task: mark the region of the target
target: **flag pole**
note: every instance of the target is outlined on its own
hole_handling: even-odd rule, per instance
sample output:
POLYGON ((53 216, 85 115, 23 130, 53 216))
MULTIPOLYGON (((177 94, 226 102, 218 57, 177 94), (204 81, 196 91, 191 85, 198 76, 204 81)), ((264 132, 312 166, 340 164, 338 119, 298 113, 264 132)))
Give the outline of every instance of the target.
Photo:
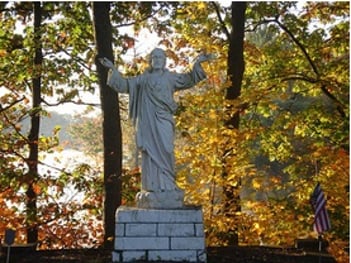
POLYGON ((9 262, 10 258, 10 251, 11 245, 8 245, 7 252, 6 263, 9 263, 10 261, 9 262))
POLYGON ((321 259, 322 245, 322 236, 319 232, 318 235, 318 239, 319 253, 318 258, 319 258, 318 262, 321 263, 321 259))
MULTIPOLYGON (((319 251, 318 256, 318 262, 321 263, 321 259, 322 243, 322 237, 321 233, 318 232, 318 253, 319 251)), ((318 178, 319 174, 318 167, 318 160, 316 159, 314 159, 315 173, 316 178, 318 178)))
POLYGON ((12 228, 7 228, 5 231, 5 242, 4 242, 7 246, 7 250, 6 263, 9 263, 10 261, 10 253, 11 247, 14 242, 15 236, 15 230, 11 229, 12 228))
POLYGON ((318 238, 319 248, 319 252, 322 252, 322 235, 320 234, 318 234, 318 238))

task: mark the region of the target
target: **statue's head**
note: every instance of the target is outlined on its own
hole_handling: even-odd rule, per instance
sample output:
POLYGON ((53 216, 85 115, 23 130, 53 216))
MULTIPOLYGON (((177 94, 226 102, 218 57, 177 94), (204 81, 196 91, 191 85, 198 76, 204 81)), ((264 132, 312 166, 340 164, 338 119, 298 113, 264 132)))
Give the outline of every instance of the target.
POLYGON ((151 71, 155 69, 164 69, 166 65, 166 54, 164 50, 160 48, 156 48, 151 51, 149 59, 150 71, 151 71))

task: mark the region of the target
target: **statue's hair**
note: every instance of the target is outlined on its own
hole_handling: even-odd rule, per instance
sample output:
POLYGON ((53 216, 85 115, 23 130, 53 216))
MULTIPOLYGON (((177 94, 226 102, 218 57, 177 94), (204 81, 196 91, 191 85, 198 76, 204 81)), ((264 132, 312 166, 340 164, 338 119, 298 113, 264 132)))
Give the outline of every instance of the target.
POLYGON ((166 57, 166 53, 163 49, 159 48, 155 48, 150 52, 148 60, 149 62, 149 66, 148 71, 151 72, 153 70, 152 65, 152 55, 156 52, 161 52, 163 54, 164 58, 163 70, 164 68, 165 70, 167 55, 166 57))

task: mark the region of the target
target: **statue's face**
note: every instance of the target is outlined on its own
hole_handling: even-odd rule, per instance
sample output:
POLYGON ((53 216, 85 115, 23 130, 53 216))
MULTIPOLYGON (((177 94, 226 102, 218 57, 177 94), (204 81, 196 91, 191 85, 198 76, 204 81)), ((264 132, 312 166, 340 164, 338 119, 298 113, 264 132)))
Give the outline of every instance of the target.
POLYGON ((165 65, 165 62, 166 58, 164 54, 161 50, 156 50, 152 53, 151 58, 151 67, 155 70, 163 69, 165 65))

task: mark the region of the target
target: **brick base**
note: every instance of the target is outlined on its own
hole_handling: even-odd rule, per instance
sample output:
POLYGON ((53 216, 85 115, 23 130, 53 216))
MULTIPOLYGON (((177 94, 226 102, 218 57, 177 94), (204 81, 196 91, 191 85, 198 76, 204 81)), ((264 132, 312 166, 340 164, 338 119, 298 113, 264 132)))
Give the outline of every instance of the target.
POLYGON ((114 250, 112 256, 113 262, 132 262, 138 260, 150 261, 197 262, 206 262, 205 242, 202 211, 200 207, 186 207, 179 209, 145 209, 130 207, 119 207, 116 212, 116 229, 114 250))

